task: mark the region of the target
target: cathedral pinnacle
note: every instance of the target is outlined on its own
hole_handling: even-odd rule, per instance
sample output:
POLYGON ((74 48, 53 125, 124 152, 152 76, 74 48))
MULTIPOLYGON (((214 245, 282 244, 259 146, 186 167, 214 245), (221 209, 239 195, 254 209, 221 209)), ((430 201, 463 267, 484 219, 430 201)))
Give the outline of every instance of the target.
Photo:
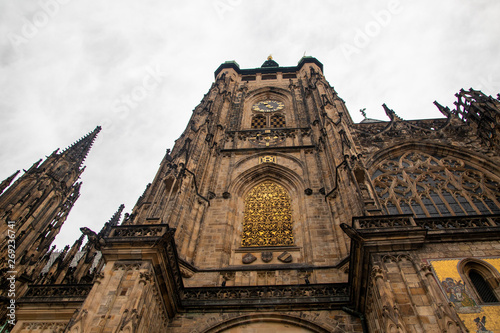
POLYGON ((113 215, 108 222, 107 221, 101 230, 98 235, 102 237, 107 236, 111 230, 112 227, 117 226, 120 221, 122 212, 125 207, 122 203, 118 209, 113 215))
POLYGON ((17 170, 16 172, 6 179, 0 183, 0 194, 9 186, 15 177, 19 174, 20 170, 17 170))
POLYGON ((120 220, 122 212, 125 206, 123 205, 125 204, 121 204, 118 209, 113 216, 112 216, 108 222, 110 226, 117 226, 120 220))
POLYGON ((441 113, 447 117, 448 118, 450 117, 452 113, 448 107, 445 107, 441 105, 441 104, 436 101, 434 101, 434 103, 441 113))
POLYGON ((98 133, 100 132, 101 128, 99 125, 94 130, 79 140, 62 152, 62 155, 69 157, 73 161, 80 167, 87 155, 92 145, 95 140, 98 133))

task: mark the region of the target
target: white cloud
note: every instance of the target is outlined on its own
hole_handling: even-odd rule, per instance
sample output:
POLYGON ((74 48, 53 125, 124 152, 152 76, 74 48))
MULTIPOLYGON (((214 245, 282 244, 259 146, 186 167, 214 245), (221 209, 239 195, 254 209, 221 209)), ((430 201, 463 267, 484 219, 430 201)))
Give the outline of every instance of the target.
POLYGON ((83 176, 82 192, 57 242, 59 247, 76 239, 82 225, 97 231, 123 202, 129 212, 147 184, 152 180, 166 149, 172 146, 185 127, 192 111, 210 87, 215 69, 226 60, 236 60, 242 68, 259 67, 270 53, 281 66, 295 66, 304 53, 314 56, 324 64, 325 76, 345 101, 354 119, 362 120, 358 110, 365 107, 370 118, 387 119, 380 105, 386 103, 405 119, 441 116, 432 104, 435 99, 451 107, 458 89, 481 86, 487 94, 496 94, 500 89, 500 66, 498 60, 500 24, 495 15, 500 11, 500 3, 493 0, 470 2, 440 1, 401 2, 401 13, 396 14, 348 61, 338 48, 343 43, 353 43, 357 30, 364 30, 377 13, 388 8, 389 1, 366 2, 362 1, 220 1, 231 6, 221 16, 216 7, 217 1, 85 1, 73 0, 61 5, 56 12, 29 37, 23 36, 23 26, 36 23, 33 16, 44 11, 43 5, 57 0, 14 2, 0 1, 0 139, 0 178, 5 178, 17 169, 27 168, 35 161, 59 147, 64 148, 100 124, 104 127, 86 162, 87 168, 83 176), (147 69, 158 67, 165 73, 164 81, 125 113, 116 113, 116 101, 142 85, 147 69), (27 41, 13 46, 12 34, 23 38, 27 41))

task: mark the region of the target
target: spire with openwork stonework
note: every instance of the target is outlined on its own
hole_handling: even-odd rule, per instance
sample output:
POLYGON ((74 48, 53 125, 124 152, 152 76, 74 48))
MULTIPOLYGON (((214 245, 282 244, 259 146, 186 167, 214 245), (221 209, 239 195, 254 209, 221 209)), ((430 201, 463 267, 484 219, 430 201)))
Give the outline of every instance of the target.
POLYGON ((80 167, 88 154, 92 145, 101 129, 98 125, 94 130, 86 135, 69 147, 62 152, 61 155, 67 157, 72 161, 75 162, 78 167, 80 167))

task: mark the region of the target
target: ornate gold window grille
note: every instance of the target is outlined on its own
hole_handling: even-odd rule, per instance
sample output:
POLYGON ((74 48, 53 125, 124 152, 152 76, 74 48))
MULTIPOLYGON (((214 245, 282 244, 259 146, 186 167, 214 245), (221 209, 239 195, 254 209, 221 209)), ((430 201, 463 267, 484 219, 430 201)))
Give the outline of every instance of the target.
POLYGON ((251 124, 251 128, 255 129, 270 128, 282 128, 286 127, 286 120, 284 115, 282 114, 265 115, 257 114, 259 115, 254 115, 252 118, 251 124))
POLYGON ((252 118, 252 120, 251 127, 256 129, 265 128, 267 124, 267 120, 265 116, 261 115, 257 115, 252 118))
POLYGON ((244 247, 269 246, 286 246, 293 245, 294 241, 292 232, 291 201, 288 192, 281 186, 270 181, 265 181, 252 189, 248 194, 245 199, 243 230, 241 245, 244 247))
POLYGON ((489 176, 473 167, 461 159, 448 156, 432 156, 422 152, 408 152, 390 160, 386 160, 380 163, 372 176, 373 182, 381 202, 388 214, 413 214, 418 217, 468 215, 500 213, 500 181, 489 176))

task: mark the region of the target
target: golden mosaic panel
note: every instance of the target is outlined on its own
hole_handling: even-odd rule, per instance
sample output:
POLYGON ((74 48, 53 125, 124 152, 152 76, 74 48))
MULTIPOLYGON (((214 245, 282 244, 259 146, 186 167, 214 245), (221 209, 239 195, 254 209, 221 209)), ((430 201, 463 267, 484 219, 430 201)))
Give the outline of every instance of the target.
POLYGON ((476 306, 476 303, 470 295, 470 293, 462 280, 457 267, 461 259, 453 259, 449 260, 434 260, 430 262, 437 276, 443 290, 450 302, 453 302, 456 306, 465 307, 476 306))
POLYGON ((492 258, 488 259, 481 259, 487 262, 493 266, 499 273, 500 271, 500 258, 492 258))
POLYGON ((254 187, 248 194, 245 201, 243 231, 241 245, 245 247, 268 246, 282 246, 293 245, 294 242, 292 230, 291 207, 290 197, 287 191, 281 186, 270 181, 266 181, 254 187))
POLYGON ((437 276, 439 281, 443 281, 447 278, 451 278, 455 280, 461 280, 461 278, 457 268, 458 264, 460 260, 454 259, 450 260, 434 260, 430 262, 437 276))
POLYGON ((472 313, 466 314, 460 313, 458 314, 460 318, 466 327, 470 332, 480 332, 484 333, 491 332, 500 332, 500 306, 481 306, 481 312, 477 313, 472 313))
MULTIPOLYGON (((464 284, 458 271, 458 265, 461 259, 452 259, 448 260, 429 260, 439 281, 448 299, 456 305, 459 317, 470 332, 500 332, 500 306, 483 305, 477 304, 472 298, 468 289, 464 284), (461 306, 471 310, 460 311, 461 306), (475 312, 473 313, 463 313, 465 312, 475 312)), ((493 266, 498 270, 500 267, 500 258, 486 258, 481 260, 487 262, 493 266)))

